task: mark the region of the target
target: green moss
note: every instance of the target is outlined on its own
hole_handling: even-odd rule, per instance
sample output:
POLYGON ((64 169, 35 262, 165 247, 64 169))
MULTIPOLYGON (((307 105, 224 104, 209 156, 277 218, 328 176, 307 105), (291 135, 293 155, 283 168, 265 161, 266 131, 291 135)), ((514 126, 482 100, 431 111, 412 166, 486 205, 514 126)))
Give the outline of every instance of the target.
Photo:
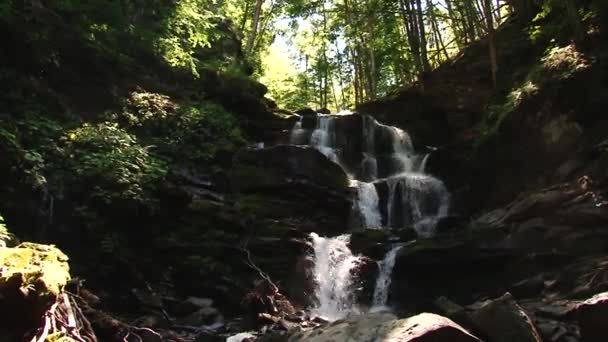
POLYGON ((551 90, 559 88, 561 82, 571 79, 580 72, 589 68, 590 63, 583 54, 578 51, 574 45, 569 45, 562 47, 550 45, 546 50, 544 56, 529 70, 525 79, 509 91, 507 95, 488 107, 486 114, 478 128, 481 134, 479 140, 475 142, 479 146, 484 144, 497 135, 504 124, 516 118, 515 114, 520 113, 526 104, 541 100, 544 95, 551 94, 551 90))
POLYGON ((54 246, 44 245, 32 243, 23 243, 14 248, 4 248, 0 249, 0 264, 3 270, 0 276, 0 289, 17 285, 24 293, 31 289, 35 289, 36 296, 40 298, 54 298, 59 295, 63 288, 70 278, 68 261, 68 257, 62 252, 54 246))

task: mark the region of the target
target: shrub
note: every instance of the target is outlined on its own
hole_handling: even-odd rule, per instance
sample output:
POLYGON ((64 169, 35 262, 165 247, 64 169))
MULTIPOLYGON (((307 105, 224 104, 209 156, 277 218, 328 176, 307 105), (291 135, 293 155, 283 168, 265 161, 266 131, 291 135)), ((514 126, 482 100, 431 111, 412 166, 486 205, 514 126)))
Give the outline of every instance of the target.
POLYGON ((69 185, 76 185, 93 199, 109 204, 115 201, 137 201, 142 203, 153 201, 149 194, 157 184, 159 179, 163 177, 166 171, 165 165, 150 152, 150 147, 141 146, 133 135, 122 129, 115 123, 106 122, 98 124, 85 124, 78 128, 68 132, 62 140, 63 144, 62 149, 65 159, 66 171, 74 176, 68 179, 69 185))

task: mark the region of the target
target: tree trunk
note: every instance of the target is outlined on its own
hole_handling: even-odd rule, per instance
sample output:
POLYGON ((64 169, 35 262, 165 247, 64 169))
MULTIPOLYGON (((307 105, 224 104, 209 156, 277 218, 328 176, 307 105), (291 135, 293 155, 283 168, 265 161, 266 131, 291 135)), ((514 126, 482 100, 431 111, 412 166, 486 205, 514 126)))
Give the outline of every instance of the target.
POLYGON ((421 55, 423 70, 425 73, 430 71, 431 69, 428 59, 427 45, 426 32, 423 13, 422 9, 421 0, 416 0, 418 24, 420 33, 419 35, 420 39, 421 55))
POLYGON ((585 36, 585 33, 578 13, 578 9, 576 5, 573 0, 564 0, 570 25, 573 32, 575 41, 577 44, 581 44, 584 40, 585 36))
POLYGON ((254 43, 257 37, 262 7, 264 0, 256 0, 256 4, 251 27, 251 31, 248 38, 246 46, 246 50, 245 50, 247 54, 251 54, 253 49, 254 43))
POLYGON ((497 62, 497 58, 495 42, 495 33, 493 20, 492 9, 492 0, 484 0, 484 7, 486 23, 488 35, 488 40, 489 50, 491 65, 491 69, 493 86, 496 87, 497 83, 497 68, 498 70, 497 62))

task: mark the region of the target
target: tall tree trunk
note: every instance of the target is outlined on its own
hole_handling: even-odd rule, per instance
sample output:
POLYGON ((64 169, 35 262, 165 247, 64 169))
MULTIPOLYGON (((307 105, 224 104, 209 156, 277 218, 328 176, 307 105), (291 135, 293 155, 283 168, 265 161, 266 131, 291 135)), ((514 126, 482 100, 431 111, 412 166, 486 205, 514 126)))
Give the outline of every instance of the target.
POLYGON ((575 41, 577 44, 581 44, 584 40, 585 36, 585 33, 578 13, 578 9, 576 5, 573 0, 564 0, 570 25, 573 32, 575 41))
POLYGON ((445 60, 449 60, 449 56, 441 34, 440 28, 435 14, 433 0, 427 0, 427 8, 429 12, 429 16, 431 24, 431 27, 434 32, 438 54, 441 52, 444 54, 445 60))
POLYGON ((251 31, 247 40, 246 49, 246 54, 251 54, 253 49, 254 43, 257 37, 262 7, 265 0, 256 0, 256 4, 251 27, 251 31))
POLYGON ((419 28, 419 34, 421 51, 421 55, 423 70, 425 73, 430 71, 431 69, 428 58, 426 31, 424 20, 423 10, 421 0, 416 0, 418 24, 419 28))
POLYGON ((492 0, 484 0, 484 7, 487 30, 488 34, 488 38, 489 52, 491 64, 491 69, 493 86, 496 87, 497 83, 497 68, 498 70, 497 62, 497 58, 495 42, 495 32, 493 20, 492 9, 492 0))

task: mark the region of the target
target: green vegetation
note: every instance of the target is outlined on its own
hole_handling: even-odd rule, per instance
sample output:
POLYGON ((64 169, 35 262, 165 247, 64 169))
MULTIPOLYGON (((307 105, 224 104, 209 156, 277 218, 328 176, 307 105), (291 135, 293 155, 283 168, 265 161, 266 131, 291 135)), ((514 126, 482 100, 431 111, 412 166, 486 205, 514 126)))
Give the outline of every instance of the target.
POLYGON ((538 63, 531 68, 529 73, 521 83, 516 87, 510 90, 503 102, 489 106, 487 114, 479 125, 479 129, 482 135, 476 144, 482 144, 488 139, 496 134, 503 125, 505 121, 514 120, 514 116, 520 114, 526 104, 531 102, 538 101, 539 96, 549 93, 562 82, 571 79, 576 75, 589 67, 590 63, 581 52, 578 51, 574 45, 569 45, 561 47, 551 45, 545 52, 543 56, 538 63))

